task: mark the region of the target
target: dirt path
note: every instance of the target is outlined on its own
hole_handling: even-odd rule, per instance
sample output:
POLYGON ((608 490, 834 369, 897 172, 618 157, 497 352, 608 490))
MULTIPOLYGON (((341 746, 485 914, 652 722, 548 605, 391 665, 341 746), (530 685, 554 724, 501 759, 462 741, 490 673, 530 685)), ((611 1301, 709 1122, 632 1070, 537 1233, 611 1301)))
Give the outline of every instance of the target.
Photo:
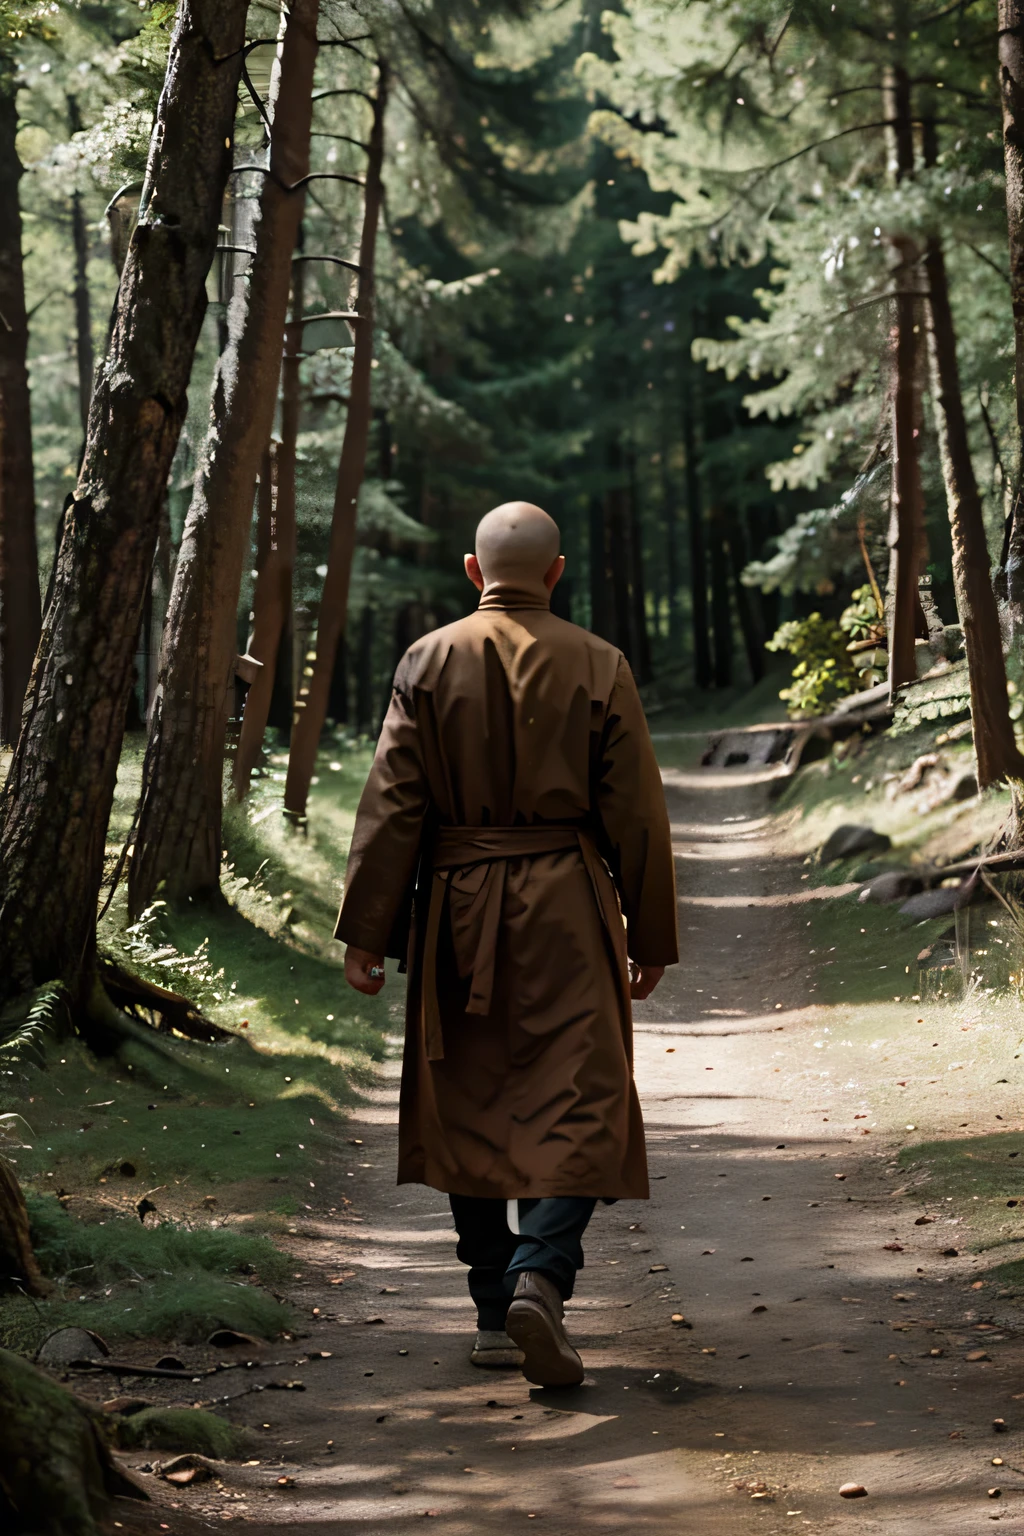
MULTIPOLYGON (((999 1303, 971 1287, 974 1258, 941 1258, 951 1238, 939 1222, 914 1225, 925 1207, 904 1195, 889 1157, 906 1134, 889 1061, 871 1037, 872 1020, 813 1003, 816 976, 829 957, 807 954, 807 904, 837 899, 799 861, 778 854, 765 783, 752 773, 700 771, 666 776, 679 862, 683 961, 637 1018, 637 1075, 646 1110, 654 1199, 599 1209, 589 1233, 586 1269, 567 1318, 588 1366, 585 1385, 564 1393, 531 1389, 518 1375, 477 1371, 466 1360, 473 1319, 444 1197, 420 1188, 394 1189, 398 1063, 353 1119, 351 1160, 317 1196, 323 1208, 349 1198, 345 1221, 311 1215, 297 1225, 294 1299, 311 1335, 267 1356, 287 1363, 253 1379, 301 1379, 305 1388, 243 1395, 230 1414, 266 1447, 216 1485, 162 1493, 161 1528, 186 1533, 234 1519, 256 1528, 391 1536, 427 1517, 452 1536, 538 1528, 568 1536, 590 1530, 723 1533, 845 1530, 957 1536, 1024 1519, 1021 1423, 1020 1343, 1004 1330, 976 1327, 999 1303), (845 1482, 864 1484, 867 1498, 839 1499, 845 1482), (993 1360, 966 1361, 981 1347, 993 1360)), ((935 1122, 954 1111, 935 1098, 935 1122)))

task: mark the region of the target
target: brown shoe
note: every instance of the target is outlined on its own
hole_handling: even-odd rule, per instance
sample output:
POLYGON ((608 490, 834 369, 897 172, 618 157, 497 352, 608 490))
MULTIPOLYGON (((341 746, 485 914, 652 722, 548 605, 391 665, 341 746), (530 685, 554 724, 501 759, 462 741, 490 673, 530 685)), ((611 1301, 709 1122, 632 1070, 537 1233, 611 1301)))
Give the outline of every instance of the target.
POLYGON ((566 1386, 579 1384, 585 1375, 582 1360, 565 1335, 563 1323, 563 1303, 557 1288, 543 1273, 523 1270, 519 1276, 506 1321, 506 1332, 524 1353, 523 1373, 527 1380, 539 1386, 566 1386))

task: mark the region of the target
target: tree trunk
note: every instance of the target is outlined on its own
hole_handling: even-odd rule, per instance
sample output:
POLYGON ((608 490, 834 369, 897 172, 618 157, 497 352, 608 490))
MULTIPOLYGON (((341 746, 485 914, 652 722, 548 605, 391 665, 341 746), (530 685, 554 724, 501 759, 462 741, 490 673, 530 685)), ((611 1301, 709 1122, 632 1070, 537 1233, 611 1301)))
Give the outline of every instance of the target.
POLYGON ((730 594, 730 564, 722 515, 713 509, 711 521, 711 544, 710 557, 711 579, 711 610, 714 647, 714 685, 718 688, 731 687, 733 682, 733 659, 734 641, 730 594))
POLYGON ((378 704, 373 668, 376 613, 374 609, 368 602, 361 612, 358 630, 358 643, 356 652, 355 683, 356 730, 360 734, 373 734, 378 721, 375 717, 378 704))
POLYGON ((590 624, 591 631, 610 641, 613 633, 611 606, 611 591, 608 552, 607 524, 604 504, 601 498, 595 495, 590 498, 588 517, 589 581, 591 615, 590 624))
MULTIPOLYGON (((89 408, 93 386, 94 358, 91 324, 91 306, 87 272, 89 245, 82 195, 77 189, 71 196, 71 213, 75 276, 73 293, 76 327, 76 351, 78 375, 80 415, 84 435, 87 429, 89 408)), ((72 137, 82 130, 82 120, 77 98, 69 94, 67 98, 69 131, 72 137)))
MULTIPOLYGON (((896 331, 892 420, 892 484, 889 534, 891 611, 888 636, 890 697, 902 685, 916 678, 916 613, 918 601, 919 531, 923 524, 923 495, 917 434, 920 416, 918 389, 920 354, 920 307, 915 294, 921 252, 914 241, 897 237, 892 242, 897 261, 894 302, 896 331)), ((914 150, 910 80, 905 68, 899 66, 887 72, 885 96, 886 114, 893 122, 892 137, 898 183, 914 176, 914 150)))
POLYGON ((627 495, 622 484, 609 487, 605 497, 605 511, 610 569, 610 592, 612 601, 614 642, 633 668, 636 664, 631 609, 629 571, 630 548, 629 541, 627 495))
POLYGON ((688 379, 683 414, 683 436, 685 459, 685 477, 690 559, 690 576, 695 684, 699 689, 706 689, 711 685, 712 669, 709 633, 708 583, 705 523, 698 462, 692 391, 688 379))
POLYGON ((1006 589, 1012 623, 1017 630, 1024 624, 1024 462, 1024 0, 999 0, 998 15, 999 40, 998 49, 1002 112, 1012 307, 1015 344, 1015 386, 1017 429, 1017 468, 1005 562, 1006 589))
POLYGON ((747 544, 737 515, 728 519, 727 532, 730 563, 736 607, 749 669, 753 683, 759 682, 765 674, 764 634, 751 589, 742 583, 742 573, 748 562, 747 544))
POLYGON ((29 1228, 29 1218, 21 1188, 8 1163, 0 1156, 0 1290, 19 1290, 35 1296, 45 1295, 50 1289, 43 1277, 33 1251, 29 1228))
POLYGON ((141 810, 128 884, 129 912, 136 919, 160 890, 171 902, 218 894, 222 846, 222 800, 226 726, 233 693, 238 599, 250 534, 257 472, 273 426, 294 250, 305 196, 296 187, 308 173, 319 0, 292 0, 280 50, 280 82, 271 134, 269 173, 263 177, 251 270, 247 283, 238 278, 229 309, 229 341, 217 367, 206 443, 179 550, 144 769, 141 810))
POLYGON ((16 99, 17 85, 11 60, 0 55, 0 237, 0 498, 0 745, 11 745, 18 739, 23 702, 40 633, 40 602, 36 537, 30 398, 26 359, 28 339, 22 256, 22 229, 18 193, 22 168, 16 149, 17 120, 16 99))
POLYGON ((930 340, 937 428, 952 536, 953 575, 968 664, 978 784, 982 788, 1006 778, 1024 779, 1024 759, 1018 750, 1009 714, 1005 667, 998 613, 990 577, 990 563, 981 502, 973 467, 960 387, 956 342, 941 240, 935 236, 928 239, 925 260, 929 296, 930 340))
POLYGON ((665 574, 668 614, 668 636, 671 654, 676 656, 680 648, 682 636, 682 617, 679 599, 679 593, 681 580, 679 562, 678 518, 673 485, 669 465, 669 452, 666 432, 663 436, 661 451, 661 485, 662 517, 665 541, 665 574))
POLYGON ((647 622, 646 586, 643 562, 642 529, 640 519, 635 453, 631 450, 628 457, 629 475, 627 513, 628 523, 631 624, 636 679, 638 683, 649 683, 653 674, 650 641, 647 622))
POLYGON ((231 144, 248 0, 183 0, 178 13, 153 135, 140 214, 122 275, 109 349, 97 375, 83 462, 64 530, 39 650, 27 696, 22 732, 0 803, 0 861, 5 872, 0 917, 0 992, 8 994, 60 977, 78 1004, 86 1001, 92 989, 97 901, 144 591, 150 579, 162 497, 185 414, 188 377, 206 306, 206 280, 215 247, 224 188, 231 163, 231 144))
POLYGON ((355 551, 358 495, 364 476, 372 410, 371 389, 375 299, 375 251, 383 193, 384 122, 388 91, 388 70, 384 59, 379 61, 367 160, 363 223, 359 256, 357 311, 348 411, 336 485, 327 571, 320 604, 313 674, 297 699, 285 791, 285 810, 294 817, 304 817, 309 787, 315 767, 339 641, 346 628, 351 571, 355 551))
POLYGON ((253 628, 248 651, 263 666, 247 695, 233 776, 234 794, 240 799, 246 795, 261 752, 264 737, 276 700, 281 708, 283 728, 290 729, 293 720, 295 695, 291 684, 293 635, 293 577, 297 542, 296 509, 297 442, 301 413, 300 368, 305 263, 293 263, 291 324, 287 328, 281 374, 281 442, 271 446, 272 457, 265 510, 267 529, 258 542, 253 628))

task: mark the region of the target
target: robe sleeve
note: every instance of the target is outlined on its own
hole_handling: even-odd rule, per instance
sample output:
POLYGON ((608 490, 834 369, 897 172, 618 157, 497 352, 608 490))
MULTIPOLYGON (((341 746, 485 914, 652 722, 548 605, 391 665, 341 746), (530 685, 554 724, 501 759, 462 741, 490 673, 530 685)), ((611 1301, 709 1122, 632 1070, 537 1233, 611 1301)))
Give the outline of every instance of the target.
POLYGON ((337 939, 371 952, 404 959, 425 818, 431 802, 420 747, 418 728, 412 701, 396 681, 371 768, 360 799, 346 873, 344 895, 335 931, 337 939))
POLYGON ((639 964, 666 966, 678 962, 677 909, 671 835, 661 777, 643 710, 629 666, 620 658, 603 731, 596 789, 597 810, 605 838, 604 850, 611 866, 627 923, 629 956, 639 964))

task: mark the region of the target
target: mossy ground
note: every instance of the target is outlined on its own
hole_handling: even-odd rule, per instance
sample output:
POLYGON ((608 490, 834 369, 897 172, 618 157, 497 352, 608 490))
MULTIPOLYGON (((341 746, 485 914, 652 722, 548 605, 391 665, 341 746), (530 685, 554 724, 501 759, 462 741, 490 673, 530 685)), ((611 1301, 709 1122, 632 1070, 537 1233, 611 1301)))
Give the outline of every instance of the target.
MULTIPOLYGON (((234 1037, 213 1047, 154 1034, 101 1058, 74 1037, 45 1037, 42 1063, 6 1062, 0 1082, 0 1113, 17 1113, 3 1145, 31 1202, 45 1270, 58 1282, 55 1298, 35 1304, 17 1296, 0 1304, 0 1339, 26 1349, 64 1321, 92 1327, 104 1335, 193 1342, 222 1324, 271 1338, 289 1325, 289 1311, 264 1287, 280 1280, 289 1262, 262 1233, 279 1233, 314 1199, 319 1173, 338 1155, 346 1111, 388 1050, 397 1006, 392 989, 373 1001, 361 999, 344 985, 341 947, 331 937, 354 817, 373 747, 338 738, 322 752, 306 830, 295 830, 281 814, 283 772, 276 753, 246 802, 226 815, 224 904, 173 911, 159 902, 140 924, 129 925, 122 888, 101 925, 100 943, 131 969, 189 996, 234 1037), (135 1207, 144 1196, 156 1208, 144 1228, 135 1207)), ((130 829, 140 783, 142 740, 130 739, 123 754, 107 849, 108 874, 130 829)))

